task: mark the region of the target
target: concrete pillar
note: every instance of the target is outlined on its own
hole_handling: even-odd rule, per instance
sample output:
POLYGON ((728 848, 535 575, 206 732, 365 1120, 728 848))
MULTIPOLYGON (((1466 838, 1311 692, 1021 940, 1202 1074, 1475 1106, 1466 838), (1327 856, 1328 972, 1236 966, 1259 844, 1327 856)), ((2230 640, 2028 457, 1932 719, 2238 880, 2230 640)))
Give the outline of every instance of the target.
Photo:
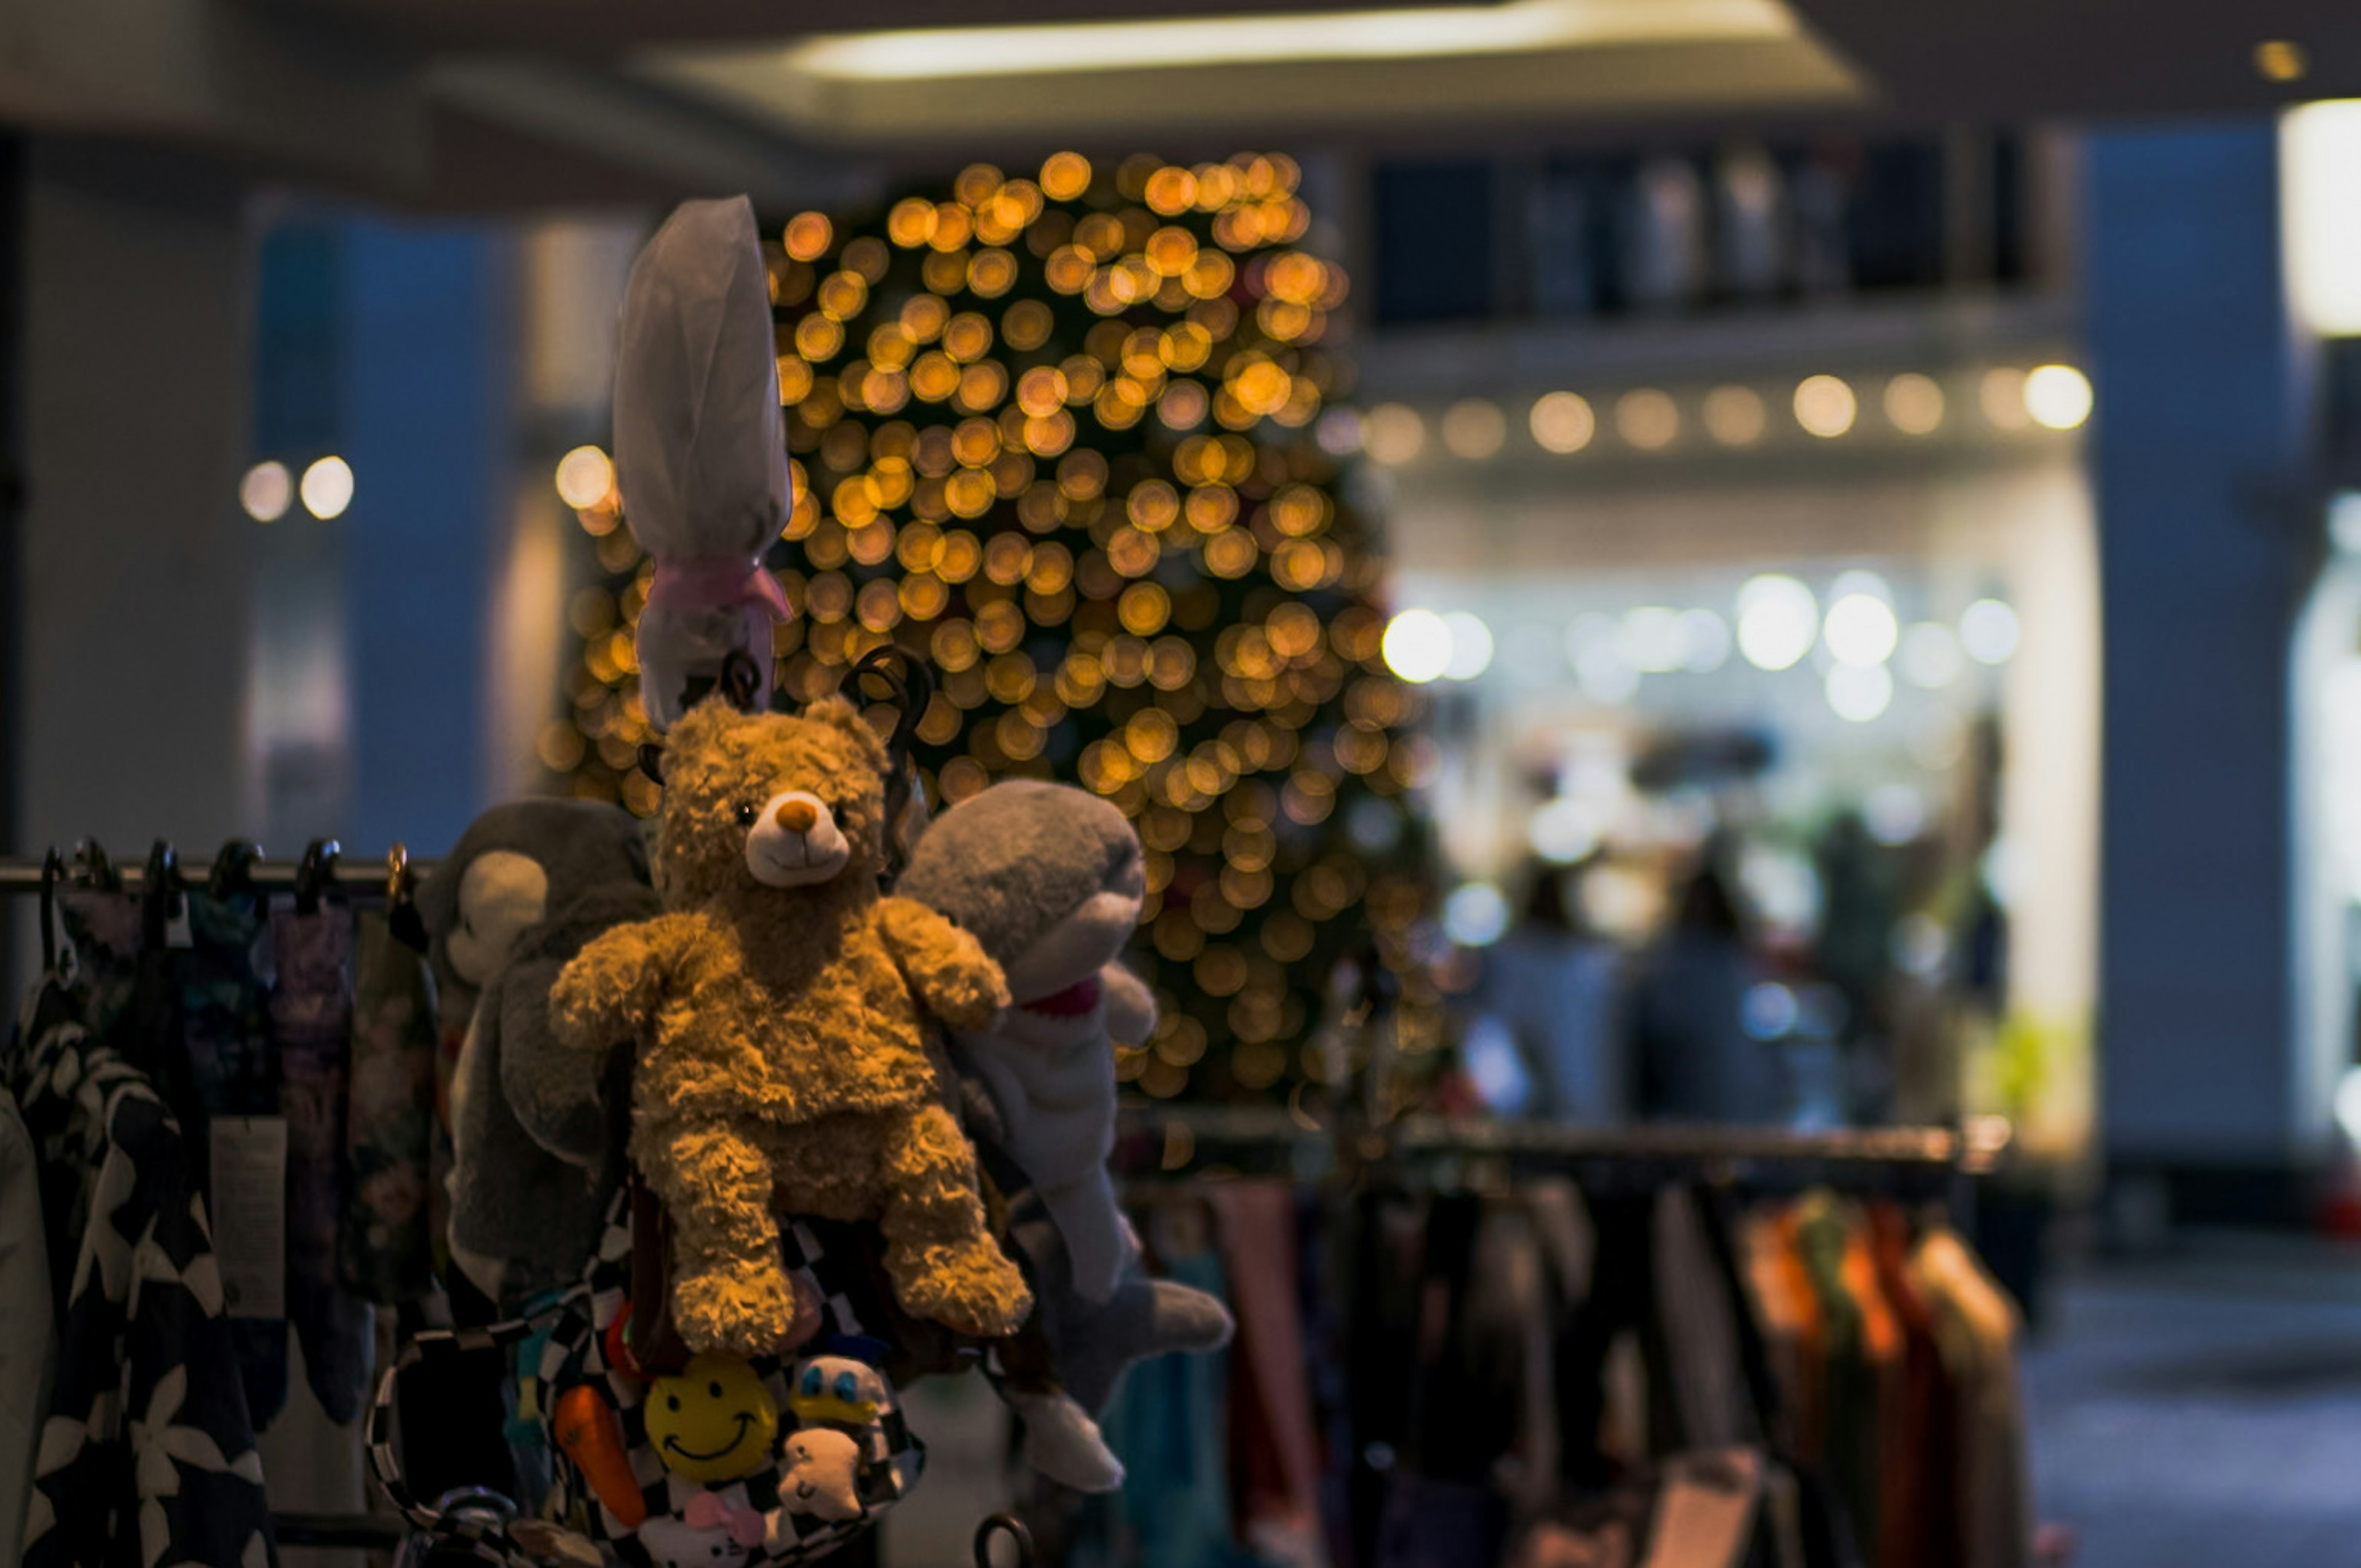
POLYGON ((2293 1190, 2273 1180, 2310 1152, 2296 1075, 2291 979, 2290 642, 2311 554, 2271 499, 2304 449, 2310 425, 2308 359, 2290 324, 2281 285, 2275 127, 2258 121, 2195 128, 2127 129, 2092 136, 2088 148, 2087 334, 2098 402, 2092 447, 2100 519, 2104 654, 2102 959, 2103 1124, 2106 1150, 2118 1167, 2158 1166, 2173 1173, 2181 1212, 2280 1202, 2293 1190))
POLYGON ((21 211, 24 507, 17 549, 22 612, 18 633, 16 847, 22 853, 95 834, 116 857, 139 858, 160 833, 192 852, 248 828, 258 798, 246 740, 253 528, 235 499, 247 439, 249 342, 242 190, 227 175, 159 153, 35 140, 29 148, 21 211))

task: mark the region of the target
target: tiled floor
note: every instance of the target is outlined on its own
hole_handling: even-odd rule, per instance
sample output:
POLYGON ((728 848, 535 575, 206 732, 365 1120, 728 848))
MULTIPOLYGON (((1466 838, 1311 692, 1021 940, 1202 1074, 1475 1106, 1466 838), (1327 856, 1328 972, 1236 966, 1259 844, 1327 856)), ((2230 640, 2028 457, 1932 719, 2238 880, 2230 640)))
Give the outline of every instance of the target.
POLYGON ((2192 1242, 2167 1258, 2089 1268, 2056 1294, 2052 1320, 2026 1359, 2026 1390, 2041 1517, 2072 1525, 2081 1537, 2075 1568, 2326 1568, 2361 1564, 2361 1249, 2214 1236, 2192 1242))

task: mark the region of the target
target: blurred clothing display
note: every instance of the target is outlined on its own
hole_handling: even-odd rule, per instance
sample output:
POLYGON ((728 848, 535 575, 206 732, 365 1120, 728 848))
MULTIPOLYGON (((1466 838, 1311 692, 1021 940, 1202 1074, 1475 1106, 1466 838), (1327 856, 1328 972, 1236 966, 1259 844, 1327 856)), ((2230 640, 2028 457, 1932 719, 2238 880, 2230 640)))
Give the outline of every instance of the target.
POLYGON ((1342 1568, 1899 1568, 1918 1564, 2015 1568, 2031 1550, 2012 1309, 1943 1217, 1912 1212, 1868 1177, 1859 1196, 1815 1189, 1795 1197, 1695 1183, 1640 1163, 1603 1159, 1581 1177, 1477 1194, 1382 1176, 1356 1195, 1238 1178, 1157 1187, 1133 1202, 1144 1234, 1172 1233, 1172 1214, 1211 1215, 1214 1252, 1161 1261, 1199 1279, 1227 1278, 1240 1329, 1227 1363, 1176 1359, 1137 1372, 1104 1429, 1131 1475, 1120 1497, 1087 1505, 1068 1561, 1096 1565, 1318 1562, 1342 1568), (1303 1465, 1314 1467, 1324 1540, 1272 1527, 1302 1519, 1303 1465))

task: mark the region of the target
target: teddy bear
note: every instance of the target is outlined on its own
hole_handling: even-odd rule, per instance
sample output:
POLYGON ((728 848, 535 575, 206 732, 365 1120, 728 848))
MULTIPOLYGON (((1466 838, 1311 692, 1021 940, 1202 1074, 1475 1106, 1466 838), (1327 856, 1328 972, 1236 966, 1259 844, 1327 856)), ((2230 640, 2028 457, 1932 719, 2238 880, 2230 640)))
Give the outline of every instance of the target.
POLYGON ((642 698, 651 726, 666 730, 700 695, 742 679, 745 705, 766 707, 773 682, 772 626, 792 613, 777 580, 762 564, 763 552, 780 536, 791 502, 767 274, 751 203, 741 197, 682 203, 658 230, 632 266, 620 314, 612 414, 616 484, 628 526, 655 565, 634 641, 642 698))
POLYGON ((961 1333, 997 1339, 1025 1321, 1032 1297, 988 1228, 973 1152, 953 1112, 950 1071, 930 1044, 929 1014, 953 1029, 988 1030, 1008 1003, 1004 977, 975 938, 921 904, 881 894, 886 748, 849 701, 830 696, 798 715, 741 712, 715 698, 699 703, 671 731, 660 761, 665 788, 656 832, 655 883, 666 913, 603 934, 565 967, 551 992, 551 1020, 561 1041, 591 1054, 635 1042, 631 1157, 671 1218, 674 1234, 673 1318, 688 1347, 752 1356, 777 1350, 795 1321, 796 1299, 783 1264, 774 1211, 879 1225, 884 1270, 903 1310, 961 1333))
POLYGON ((615 806, 587 800, 544 799, 497 805, 476 818, 418 894, 447 1041, 458 1041, 449 1103, 453 1131, 449 1237, 454 1261, 486 1296, 513 1299, 574 1282, 596 1243, 620 1173, 620 1151, 611 1148, 609 1105, 619 1088, 599 1060, 557 1046, 548 1025, 548 992, 563 965, 600 932, 660 912, 640 822, 615 806))

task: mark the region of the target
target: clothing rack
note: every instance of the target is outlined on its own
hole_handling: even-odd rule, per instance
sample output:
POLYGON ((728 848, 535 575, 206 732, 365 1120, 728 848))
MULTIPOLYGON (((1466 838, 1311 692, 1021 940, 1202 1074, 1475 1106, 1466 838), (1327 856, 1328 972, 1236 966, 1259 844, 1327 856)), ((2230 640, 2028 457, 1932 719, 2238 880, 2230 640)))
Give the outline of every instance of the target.
POLYGON ((1425 1167, 1495 1163, 1527 1175, 1566 1173, 1605 1166, 1663 1168, 1707 1178, 1773 1173, 1799 1178, 1880 1173, 1942 1179, 1990 1175, 2010 1144, 2010 1127, 2002 1118, 1972 1118, 1960 1127, 1920 1126, 1795 1131, 1776 1128, 1650 1125, 1607 1129, 1476 1116, 1414 1115, 1356 1132, 1324 1124, 1298 1104, 1288 1107, 1129 1107, 1119 1124, 1118 1151, 1134 1169, 1152 1178, 1237 1161, 1277 1174, 1317 1180, 1341 1169, 1392 1164, 1425 1167))
MULTIPOLYGON (((415 877, 432 872, 437 861, 409 858, 399 845, 391 855, 369 859, 346 857, 331 844, 316 874, 327 887, 344 898, 383 896, 397 861, 415 877)), ((246 884, 263 892, 294 893, 306 869, 303 860, 255 860, 245 862, 246 884)), ((0 860, 0 894, 38 895, 43 885, 46 872, 40 861, 0 860)), ((147 870, 143 861, 115 861, 111 870, 125 892, 138 893, 146 890, 147 870)), ((181 891, 200 891, 208 884, 210 861, 175 867, 174 886, 181 891)), ((62 886, 72 886, 81 868, 73 855, 65 856, 62 886)))

